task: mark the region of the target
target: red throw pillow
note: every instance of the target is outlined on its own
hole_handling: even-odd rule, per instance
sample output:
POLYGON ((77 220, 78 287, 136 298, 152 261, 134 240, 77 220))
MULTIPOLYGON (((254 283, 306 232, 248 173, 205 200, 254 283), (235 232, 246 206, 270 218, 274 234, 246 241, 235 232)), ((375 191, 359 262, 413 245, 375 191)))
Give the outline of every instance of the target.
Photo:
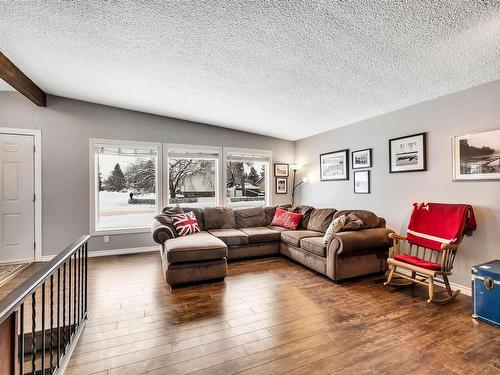
POLYGON ((190 211, 190 212, 179 214, 172 215, 170 216, 172 220, 174 226, 179 236, 184 236, 192 234, 197 232, 201 232, 194 212, 190 211))
POLYGON ((279 208, 277 208, 271 224, 274 225, 284 227, 293 230, 295 230, 303 217, 303 214, 290 212, 279 208))

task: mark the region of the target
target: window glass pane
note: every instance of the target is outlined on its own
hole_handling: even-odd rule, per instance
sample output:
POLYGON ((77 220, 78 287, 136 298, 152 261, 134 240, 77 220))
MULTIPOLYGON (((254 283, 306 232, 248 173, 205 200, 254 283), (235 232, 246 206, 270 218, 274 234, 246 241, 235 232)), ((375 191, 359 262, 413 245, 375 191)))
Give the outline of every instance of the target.
POLYGON ((232 207, 262 206, 266 206, 266 200, 267 172, 268 162, 262 161, 252 161, 248 160, 244 161, 230 160, 226 166, 227 175, 226 188, 227 206, 232 207))
POLYGON ((157 197, 156 190, 157 156, 156 150, 135 149, 128 147, 120 148, 114 145, 109 147, 96 147, 97 180, 96 219, 96 230, 105 230, 139 228, 149 228, 156 211, 156 203, 157 197))
POLYGON ((169 156, 168 163, 169 205, 176 205, 194 207, 200 207, 215 206, 217 203, 216 195, 217 181, 217 160, 213 158, 175 157, 169 156))

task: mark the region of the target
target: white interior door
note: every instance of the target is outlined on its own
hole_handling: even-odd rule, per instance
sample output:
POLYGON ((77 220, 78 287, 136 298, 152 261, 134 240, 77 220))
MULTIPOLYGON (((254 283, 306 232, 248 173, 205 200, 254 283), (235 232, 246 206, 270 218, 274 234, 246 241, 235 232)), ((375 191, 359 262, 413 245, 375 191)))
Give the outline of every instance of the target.
POLYGON ((29 261, 34 259, 35 225, 34 192, 34 137, 30 135, 0 134, 0 263, 29 261))

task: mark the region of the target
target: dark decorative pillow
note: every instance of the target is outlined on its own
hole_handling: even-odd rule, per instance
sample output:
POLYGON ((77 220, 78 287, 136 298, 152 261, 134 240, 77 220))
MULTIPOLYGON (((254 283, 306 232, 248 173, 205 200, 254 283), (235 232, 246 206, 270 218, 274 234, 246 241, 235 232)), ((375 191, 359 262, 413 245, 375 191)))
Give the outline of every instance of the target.
POLYGON ((353 231, 358 230, 363 228, 363 222, 358 216, 353 213, 349 213, 345 218, 345 223, 342 228, 343 231, 353 231))
POLYGON ((171 216, 174 226, 179 236, 184 236, 196 233, 201 231, 198 224, 195 214, 192 212, 186 212, 188 213, 177 214, 171 216))

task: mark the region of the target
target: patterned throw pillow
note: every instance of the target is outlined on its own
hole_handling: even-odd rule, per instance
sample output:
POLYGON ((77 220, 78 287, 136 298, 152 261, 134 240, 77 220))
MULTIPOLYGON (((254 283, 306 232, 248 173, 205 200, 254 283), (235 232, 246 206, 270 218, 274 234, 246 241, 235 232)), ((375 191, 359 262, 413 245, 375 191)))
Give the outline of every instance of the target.
POLYGON ((342 215, 337 218, 333 220, 332 221, 327 229, 323 238, 324 245, 325 244, 327 244, 332 236, 336 233, 340 232, 343 228, 346 221, 346 215, 342 215))
POLYGON ((190 212, 173 215, 171 217, 175 228, 179 236, 184 236, 199 232, 201 232, 195 215, 192 211, 190 212))
POLYGON ((277 208, 271 224, 272 225, 284 227, 293 230, 295 230, 303 217, 303 214, 298 213, 294 213, 278 208, 277 208))

